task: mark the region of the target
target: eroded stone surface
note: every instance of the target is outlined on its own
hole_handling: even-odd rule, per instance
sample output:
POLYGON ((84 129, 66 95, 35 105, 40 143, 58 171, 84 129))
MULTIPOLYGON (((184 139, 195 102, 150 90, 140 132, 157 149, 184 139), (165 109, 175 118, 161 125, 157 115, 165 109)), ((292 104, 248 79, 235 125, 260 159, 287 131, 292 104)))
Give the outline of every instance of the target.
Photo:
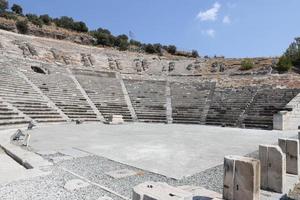
POLYGON ((64 186, 65 189, 71 191, 75 190, 89 186, 89 184, 79 179, 73 179, 67 182, 66 183, 64 186))
POLYGON ((280 138, 278 141, 279 145, 282 150, 286 155, 286 172, 290 174, 299 175, 299 141, 296 139, 288 139, 280 138))
POLYGON ((223 198, 227 200, 234 200, 238 199, 249 200, 259 200, 260 190, 260 161, 252 158, 237 156, 226 156, 224 160, 224 185, 223 198))
POLYGON ((259 148, 259 157, 261 164, 261 188, 267 190, 276 192, 281 193, 285 192, 285 187, 286 179, 285 181, 286 173, 286 162, 285 155, 282 151, 279 146, 271 145, 260 145, 259 148))

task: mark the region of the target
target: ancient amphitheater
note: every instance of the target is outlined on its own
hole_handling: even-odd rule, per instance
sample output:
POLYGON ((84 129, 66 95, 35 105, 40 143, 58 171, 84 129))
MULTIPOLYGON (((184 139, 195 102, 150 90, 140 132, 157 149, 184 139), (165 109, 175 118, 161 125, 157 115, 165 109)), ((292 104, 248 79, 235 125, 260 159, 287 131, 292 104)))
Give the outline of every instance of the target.
POLYGON ((240 71, 240 59, 208 58, 192 59, 188 58, 156 56, 130 52, 120 52, 113 49, 85 46, 65 41, 21 35, 0 30, 0 194, 0 199, 90 199, 94 200, 145 199, 232 199, 245 200, 290 198, 297 199, 297 187, 299 171, 299 148, 297 132, 300 120, 299 106, 300 100, 300 76, 295 73, 279 74, 271 68, 276 58, 255 58, 255 69, 247 71, 240 71), (33 130, 28 125, 35 124, 33 130), (279 139, 280 148, 276 145, 279 139))

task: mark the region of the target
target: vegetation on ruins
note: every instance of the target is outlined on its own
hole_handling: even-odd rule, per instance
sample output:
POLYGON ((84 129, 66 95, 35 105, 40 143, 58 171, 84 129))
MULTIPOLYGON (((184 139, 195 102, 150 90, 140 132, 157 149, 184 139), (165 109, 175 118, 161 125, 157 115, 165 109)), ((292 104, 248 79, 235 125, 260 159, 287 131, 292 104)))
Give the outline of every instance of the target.
POLYGON ((123 51, 129 50, 134 51, 145 52, 150 54, 154 54, 163 55, 163 53, 167 52, 172 55, 191 57, 197 58, 199 55, 195 49, 191 52, 177 51, 177 47, 174 45, 163 45, 159 43, 153 44, 146 44, 136 40, 132 38, 130 39, 127 35, 123 34, 116 36, 112 34, 109 30, 101 28, 94 30, 89 31, 89 30, 85 22, 79 21, 75 21, 72 17, 64 16, 57 18, 52 18, 47 14, 42 15, 38 16, 38 15, 30 13, 23 15, 23 8, 19 5, 15 4, 11 7, 11 11, 8 10, 9 6, 7 0, 0 0, 0 16, 7 19, 14 20, 19 33, 25 34, 28 33, 30 26, 29 28, 28 22, 40 28, 42 28, 44 25, 49 26, 54 26, 69 30, 88 34, 95 38, 96 43, 94 44, 107 47, 113 47, 123 51))
POLYGON ((17 30, 18 28, 19 33, 25 34, 28 33, 28 29, 29 29, 28 25, 28 21, 26 20, 20 20, 22 21, 17 21, 16 24, 17 30))
POLYGON ((241 63, 241 68, 239 69, 244 70, 249 70, 253 68, 254 67, 254 63, 252 59, 248 58, 244 59, 243 59, 241 63))

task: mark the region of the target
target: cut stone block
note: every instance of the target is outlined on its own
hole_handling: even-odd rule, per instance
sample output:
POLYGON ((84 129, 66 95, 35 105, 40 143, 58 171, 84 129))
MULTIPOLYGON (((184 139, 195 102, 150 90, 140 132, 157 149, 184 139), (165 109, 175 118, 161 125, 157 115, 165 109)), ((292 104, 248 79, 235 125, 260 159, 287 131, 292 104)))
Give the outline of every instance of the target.
POLYGON ((299 141, 296 139, 285 139, 279 138, 278 143, 283 152, 285 153, 286 157, 286 173, 297 175, 299 175, 299 141))
POLYGON ((125 123, 124 122, 124 120, 122 115, 112 115, 109 119, 109 121, 108 119, 109 124, 116 125, 125 123))
POLYGON ((132 199, 135 200, 193 200, 193 196, 192 193, 183 190, 175 187, 173 187, 165 183, 157 182, 146 182, 136 186, 133 188, 133 192, 132 199))
POLYGON ((65 189, 69 191, 71 191, 82 188, 89 186, 89 184, 79 179, 73 179, 67 182, 66 183, 64 186, 65 189))
POLYGON ((259 148, 259 157, 261 165, 261 189, 262 189, 279 193, 281 193, 285 192, 286 176, 286 161, 285 154, 284 154, 279 146, 271 145, 260 145, 259 148))
POLYGON ((224 177, 223 198, 226 200, 241 200, 239 199, 248 200, 259 200, 260 194, 260 161, 256 159, 246 157, 236 156, 226 156, 224 160, 224 177))
POLYGON ((198 186, 192 186, 188 185, 186 186, 180 186, 176 188, 178 188, 188 192, 192 193, 193 197, 193 200, 222 200, 222 195, 216 192, 209 190, 206 189, 198 186))
POLYGON ((121 170, 111 171, 104 174, 106 174, 116 179, 125 178, 125 177, 137 175, 137 172, 127 169, 123 169, 121 170))

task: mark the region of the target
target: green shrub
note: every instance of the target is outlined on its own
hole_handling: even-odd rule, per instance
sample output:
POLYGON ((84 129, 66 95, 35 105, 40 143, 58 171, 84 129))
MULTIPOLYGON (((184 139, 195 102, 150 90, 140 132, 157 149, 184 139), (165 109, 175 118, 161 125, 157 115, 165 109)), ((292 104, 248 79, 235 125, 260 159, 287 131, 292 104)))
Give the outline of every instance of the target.
POLYGON ((26 14, 27 19, 33 24, 41 28, 43 26, 43 22, 37 15, 33 14, 26 14))
POLYGON ((59 27, 63 28, 80 32, 88 32, 88 29, 85 23, 80 21, 81 22, 77 22, 73 20, 73 18, 65 16, 64 16, 60 18, 57 18, 53 20, 55 24, 59 27))
POLYGON ((254 67, 254 63, 252 59, 246 58, 248 59, 243 59, 241 63, 241 70, 249 70, 253 68, 254 67))
POLYGON ((23 15, 23 10, 21 6, 17 4, 13 4, 13 6, 11 8, 12 11, 17 14, 22 15, 23 15))
POLYGON ((52 19, 49 15, 45 14, 46 15, 42 15, 38 18, 40 18, 40 20, 42 20, 45 25, 50 25, 52 21, 52 19))
POLYGON ((144 50, 146 53, 153 54, 156 52, 154 46, 152 44, 148 44, 144 46, 144 50))
POLYGON ((7 8, 8 10, 8 1, 6 0, 0 0, 0 13, 2 13, 6 11, 7 8))
POLYGON ((197 58, 199 57, 199 54, 197 50, 192 50, 192 57, 197 58))
POLYGON ((142 43, 138 41, 131 39, 130 41, 130 45, 137 46, 137 47, 141 47, 142 45, 142 43))
POLYGON ((286 56, 281 56, 277 64, 277 65, 276 69, 280 72, 285 72, 289 71, 292 67, 293 65, 291 58, 290 58, 286 56))
POLYGON ((173 55, 176 53, 177 49, 178 48, 174 45, 169 45, 167 48, 167 52, 173 55))
POLYGON ((11 12, 2 12, 4 13, 0 13, 0 17, 2 17, 6 19, 15 20, 16 22, 17 18, 17 17, 15 13, 11 12))
POLYGON ((16 24, 17 30, 20 32, 18 33, 24 34, 28 33, 29 28, 28 26, 28 22, 27 20, 23 20, 21 21, 17 21, 16 24))

